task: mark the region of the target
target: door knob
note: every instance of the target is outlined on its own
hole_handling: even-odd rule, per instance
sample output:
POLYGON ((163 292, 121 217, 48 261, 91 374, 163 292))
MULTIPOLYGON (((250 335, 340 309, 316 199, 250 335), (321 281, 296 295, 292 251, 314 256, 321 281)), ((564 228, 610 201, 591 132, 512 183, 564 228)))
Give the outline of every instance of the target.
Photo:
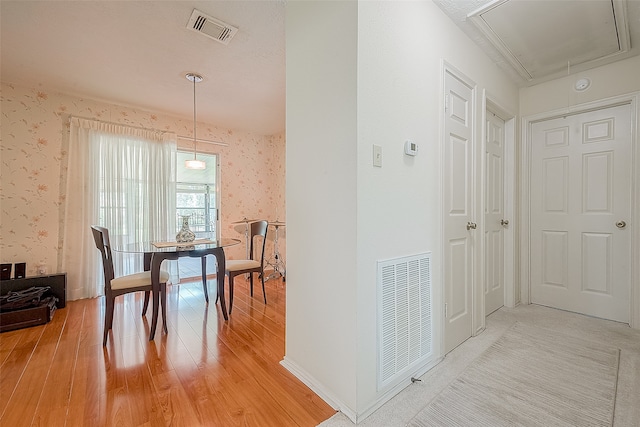
POLYGON ((505 226, 505 227, 509 225, 509 220, 502 219, 501 222, 500 220, 501 225, 505 226))
POLYGON ((467 230, 475 229, 474 230, 477 228, 477 224, 472 222, 468 222, 466 228, 467 226, 467 230))
POLYGON ((622 229, 626 227, 626 222, 624 221, 618 221, 617 223, 616 221, 616 226, 620 229, 622 229))

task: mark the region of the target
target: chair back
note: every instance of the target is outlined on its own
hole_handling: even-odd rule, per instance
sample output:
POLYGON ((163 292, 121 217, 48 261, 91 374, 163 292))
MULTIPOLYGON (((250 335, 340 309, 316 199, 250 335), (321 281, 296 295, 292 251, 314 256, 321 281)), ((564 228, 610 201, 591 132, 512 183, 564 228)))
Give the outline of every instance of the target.
POLYGON ((105 293, 111 290, 111 282, 114 278, 114 268, 111 247, 109 237, 109 233, 106 228, 98 226, 91 226, 94 239, 97 249, 101 252, 104 276, 105 284, 105 293))
POLYGON ((250 259, 255 260, 255 249, 260 249, 260 257, 261 265, 263 265, 266 240, 268 226, 268 222, 266 220, 262 220, 251 223, 251 232, 250 255, 250 259), (256 242, 258 236, 262 236, 261 237, 262 242, 256 242), (261 244, 261 248, 257 247, 261 244))

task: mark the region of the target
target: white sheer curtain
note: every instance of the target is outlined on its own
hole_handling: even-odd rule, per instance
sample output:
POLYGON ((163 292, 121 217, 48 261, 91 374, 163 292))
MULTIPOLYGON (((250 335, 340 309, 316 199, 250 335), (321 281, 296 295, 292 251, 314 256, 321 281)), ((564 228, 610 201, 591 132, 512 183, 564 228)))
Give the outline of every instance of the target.
MULTIPOLYGON (((67 295, 69 300, 94 297, 103 294, 102 268, 99 253, 94 244, 90 225, 100 225, 109 229, 112 242, 160 241, 169 240, 175 235, 176 213, 176 135, 172 133, 151 131, 114 124, 72 117, 70 121, 70 129, 65 191, 62 196, 63 207, 61 241, 61 271, 67 272, 67 295)), ((142 255, 123 255, 114 253, 116 276, 142 270, 142 255)))

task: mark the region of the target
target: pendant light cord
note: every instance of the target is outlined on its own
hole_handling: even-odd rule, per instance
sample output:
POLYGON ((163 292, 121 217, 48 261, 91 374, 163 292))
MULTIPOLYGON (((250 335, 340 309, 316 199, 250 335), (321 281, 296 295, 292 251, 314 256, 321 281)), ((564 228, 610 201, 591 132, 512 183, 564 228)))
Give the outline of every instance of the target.
POLYGON ((189 160, 185 161, 185 167, 189 169, 205 169, 206 165, 204 161, 197 160, 197 113, 196 90, 196 84, 203 80, 202 76, 194 73, 188 73, 186 76, 187 79, 193 82, 193 155, 194 153, 193 160, 189 160))
POLYGON ((196 160, 196 153, 197 151, 196 146, 197 142, 196 129, 196 77, 194 74, 193 79, 193 97, 194 125, 193 133, 194 153, 194 160, 196 160))

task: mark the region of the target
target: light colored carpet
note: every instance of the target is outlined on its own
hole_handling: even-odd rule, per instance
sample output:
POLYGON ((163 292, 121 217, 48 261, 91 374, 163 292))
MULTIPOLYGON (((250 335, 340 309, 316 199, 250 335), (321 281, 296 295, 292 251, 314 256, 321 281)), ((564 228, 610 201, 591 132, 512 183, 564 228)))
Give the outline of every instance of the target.
POLYGON ((533 327, 556 331, 557 333, 599 343, 604 346, 621 349, 618 383, 615 405, 614 427, 640 427, 640 329, 633 329, 624 324, 590 317, 537 305, 520 305, 514 308, 503 307, 487 317, 486 329, 476 336, 469 339, 452 351, 435 367, 420 377, 421 381, 409 385, 370 415, 362 418, 355 424, 341 411, 318 425, 322 427, 401 427, 405 427, 430 402, 462 374, 467 368, 517 322, 533 327))
POLYGON ((465 370, 409 422, 408 426, 488 426, 611 426, 613 422, 620 350, 600 343, 584 340, 547 329, 516 323, 465 370))

